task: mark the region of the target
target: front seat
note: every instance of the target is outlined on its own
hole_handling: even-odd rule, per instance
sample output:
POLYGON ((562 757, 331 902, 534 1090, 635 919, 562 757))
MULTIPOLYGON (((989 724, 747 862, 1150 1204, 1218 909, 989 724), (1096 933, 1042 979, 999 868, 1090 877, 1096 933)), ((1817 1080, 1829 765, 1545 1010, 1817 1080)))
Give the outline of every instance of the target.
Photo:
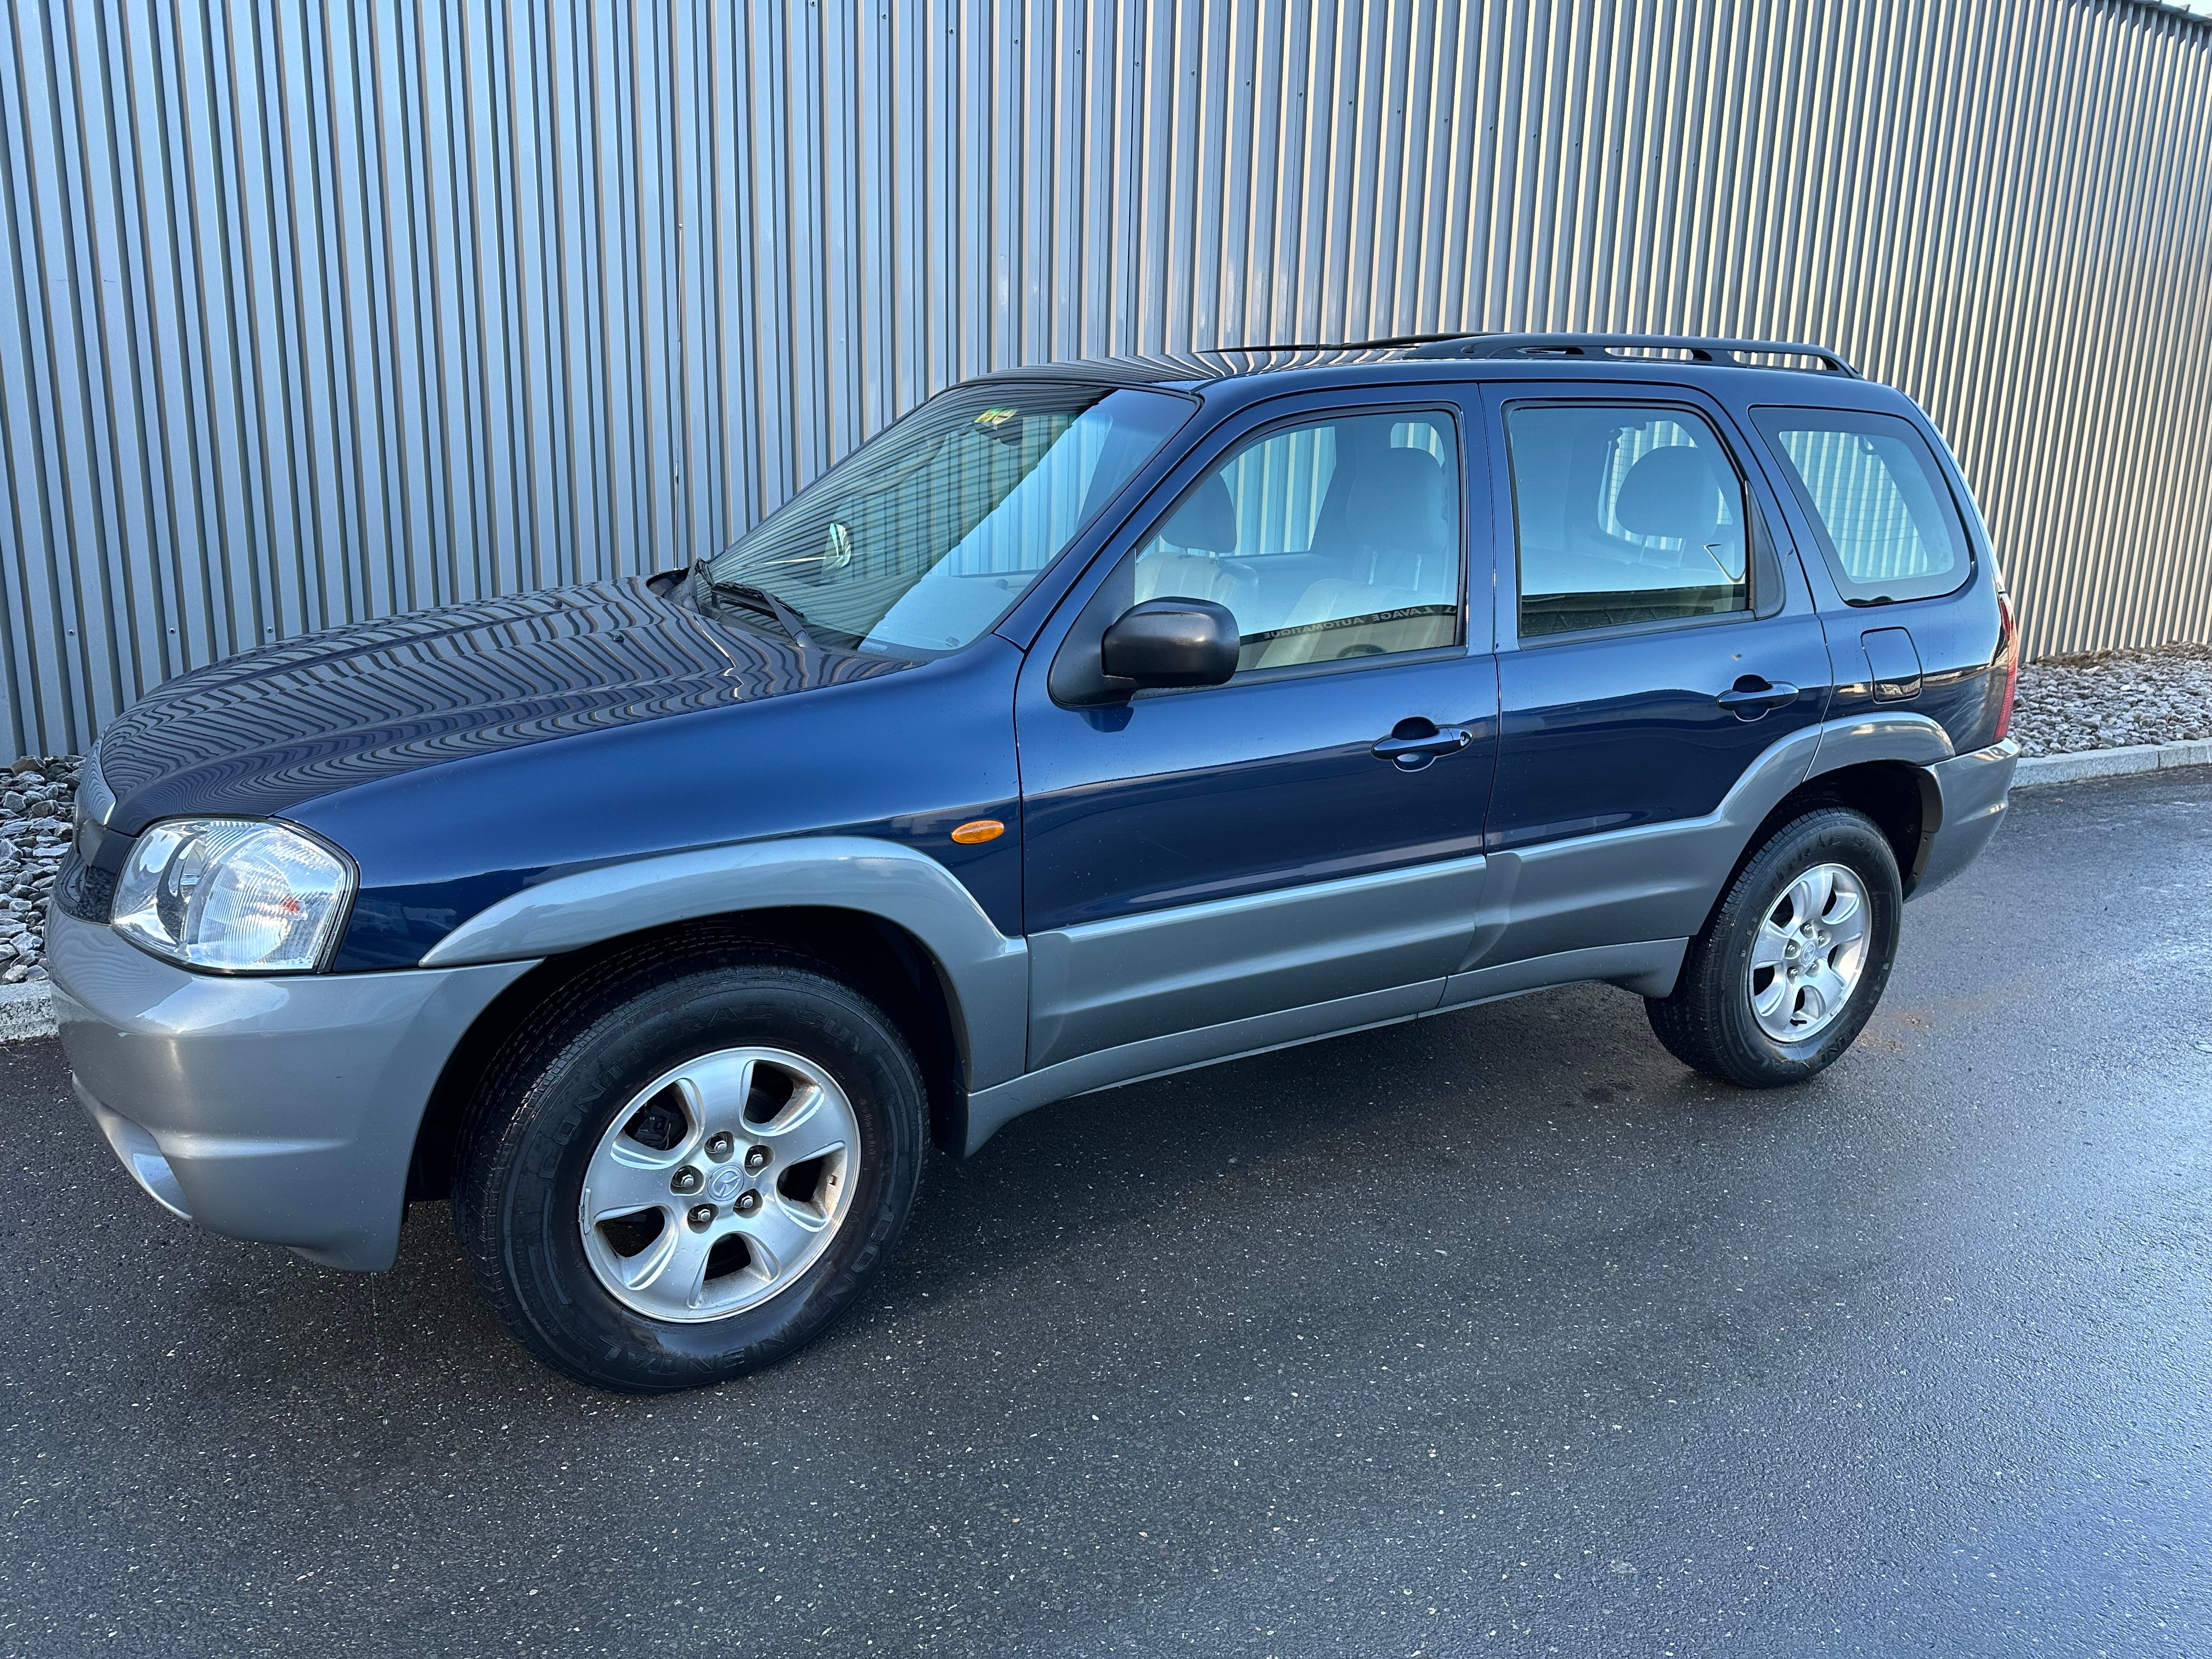
POLYGON ((1368 456, 1358 465, 1347 503, 1347 528, 1352 541, 1367 554, 1366 580, 1376 586, 1454 597, 1457 562, 1452 543, 1453 525, 1446 510, 1447 480, 1442 463, 1424 449, 1388 448, 1368 456))
POLYGON ((1182 551, 1151 550, 1139 556, 1135 568, 1135 603, 1158 598, 1183 598, 1211 601, 1227 606, 1247 629, 1258 588, 1257 576, 1247 567, 1226 557, 1237 549, 1239 533, 1234 500, 1223 477, 1217 473, 1200 483, 1162 528, 1158 539, 1182 551))
MULTIPOLYGON (((1391 448, 1370 453, 1332 481, 1332 493, 1344 489, 1335 574, 1310 582, 1279 625, 1286 629, 1410 608, 1456 604, 1457 568, 1451 521, 1445 509, 1447 481, 1441 464, 1424 449, 1391 448)), ((1266 646, 1261 665, 1269 666, 1436 645, 1437 620, 1419 618, 1288 635, 1266 646)))

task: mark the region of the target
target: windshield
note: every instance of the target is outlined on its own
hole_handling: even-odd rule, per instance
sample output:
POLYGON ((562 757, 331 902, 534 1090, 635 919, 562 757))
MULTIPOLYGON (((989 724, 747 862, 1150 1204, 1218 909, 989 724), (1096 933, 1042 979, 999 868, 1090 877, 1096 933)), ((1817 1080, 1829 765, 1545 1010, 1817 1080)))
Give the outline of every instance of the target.
POLYGON ((1073 383, 1025 380, 958 387, 933 400, 816 480, 707 566, 708 585, 763 589, 805 626, 848 648, 933 653, 961 647, 989 629, 1195 406, 1169 392, 1073 383))

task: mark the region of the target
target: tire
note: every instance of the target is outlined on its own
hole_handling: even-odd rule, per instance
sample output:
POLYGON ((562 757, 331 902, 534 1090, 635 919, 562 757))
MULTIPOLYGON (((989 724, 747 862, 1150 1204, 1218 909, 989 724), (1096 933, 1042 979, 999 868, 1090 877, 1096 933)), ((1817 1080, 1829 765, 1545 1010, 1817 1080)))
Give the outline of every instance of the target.
POLYGON ((1776 829, 1735 875, 1704 930, 1691 942, 1674 993, 1663 999, 1645 999, 1650 1024, 1662 1044, 1685 1064, 1715 1079, 1747 1088, 1770 1088, 1804 1081, 1831 1065, 1855 1040, 1881 999, 1894 963, 1903 894, 1894 852, 1875 823, 1856 811, 1829 805, 1811 810, 1776 829), (1844 897, 1855 884, 1863 946, 1853 965, 1843 960, 1850 947, 1833 943, 1850 931, 1844 897), (1754 953, 1781 958, 1779 966, 1754 969, 1754 953), (1801 915, 1808 898, 1823 908, 1818 915, 1801 915), (1778 923, 1769 936, 1761 933, 1770 919, 1778 923))
POLYGON ((463 1123, 453 1208, 456 1230, 477 1285, 514 1338, 549 1366, 586 1385, 619 1393, 669 1392, 710 1384, 778 1361, 812 1340, 856 1298, 896 1246, 913 1205, 927 1139, 927 1093, 911 1049, 884 1012, 814 963, 767 947, 665 945, 614 961, 553 997, 508 1042, 463 1123), (586 1225, 586 1199, 607 1218, 586 1225), (834 1139, 840 1149, 801 1158, 834 1139))

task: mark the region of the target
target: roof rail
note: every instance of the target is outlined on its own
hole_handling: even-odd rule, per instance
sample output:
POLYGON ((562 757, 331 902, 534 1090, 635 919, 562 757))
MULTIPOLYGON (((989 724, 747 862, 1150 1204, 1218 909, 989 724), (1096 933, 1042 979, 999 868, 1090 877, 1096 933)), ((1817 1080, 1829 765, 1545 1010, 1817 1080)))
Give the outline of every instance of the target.
POLYGON ((1660 351, 1681 353, 1695 362, 1739 367, 1776 367, 1771 364, 1742 362, 1743 353, 1760 357, 1790 356, 1809 359, 1819 365, 1819 371, 1856 379, 1864 377, 1843 357, 1824 347, 1797 342, 1662 335, 1556 332, 1553 333, 1482 333, 1453 336, 1414 344, 1409 356, 1553 360, 1595 357, 1632 360, 1634 355, 1660 351))
POLYGON ((1404 347, 1464 339, 1471 337, 1457 332, 1408 335, 1354 342, 1287 343, 1248 343, 1207 348, 1214 353, 1353 350, 1404 347))

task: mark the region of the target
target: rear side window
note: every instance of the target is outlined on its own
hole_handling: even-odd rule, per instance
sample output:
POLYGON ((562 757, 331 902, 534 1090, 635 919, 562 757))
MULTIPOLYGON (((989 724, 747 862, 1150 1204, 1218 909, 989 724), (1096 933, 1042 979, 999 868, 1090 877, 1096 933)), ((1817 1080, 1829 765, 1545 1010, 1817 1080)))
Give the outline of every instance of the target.
POLYGON ((1520 589, 1518 632, 1522 638, 1679 621, 1748 610, 1745 497, 1741 480, 1711 428, 1696 412, 1674 407, 1579 404, 1514 405, 1507 412, 1520 589))
POLYGON ((1957 590, 1971 573, 1971 557, 1957 507, 1923 436, 1908 420, 1879 413, 1765 407, 1753 411, 1758 425, 1787 464, 1789 480, 1814 524, 1824 555, 1845 601, 1860 605, 1938 596, 1957 590))

